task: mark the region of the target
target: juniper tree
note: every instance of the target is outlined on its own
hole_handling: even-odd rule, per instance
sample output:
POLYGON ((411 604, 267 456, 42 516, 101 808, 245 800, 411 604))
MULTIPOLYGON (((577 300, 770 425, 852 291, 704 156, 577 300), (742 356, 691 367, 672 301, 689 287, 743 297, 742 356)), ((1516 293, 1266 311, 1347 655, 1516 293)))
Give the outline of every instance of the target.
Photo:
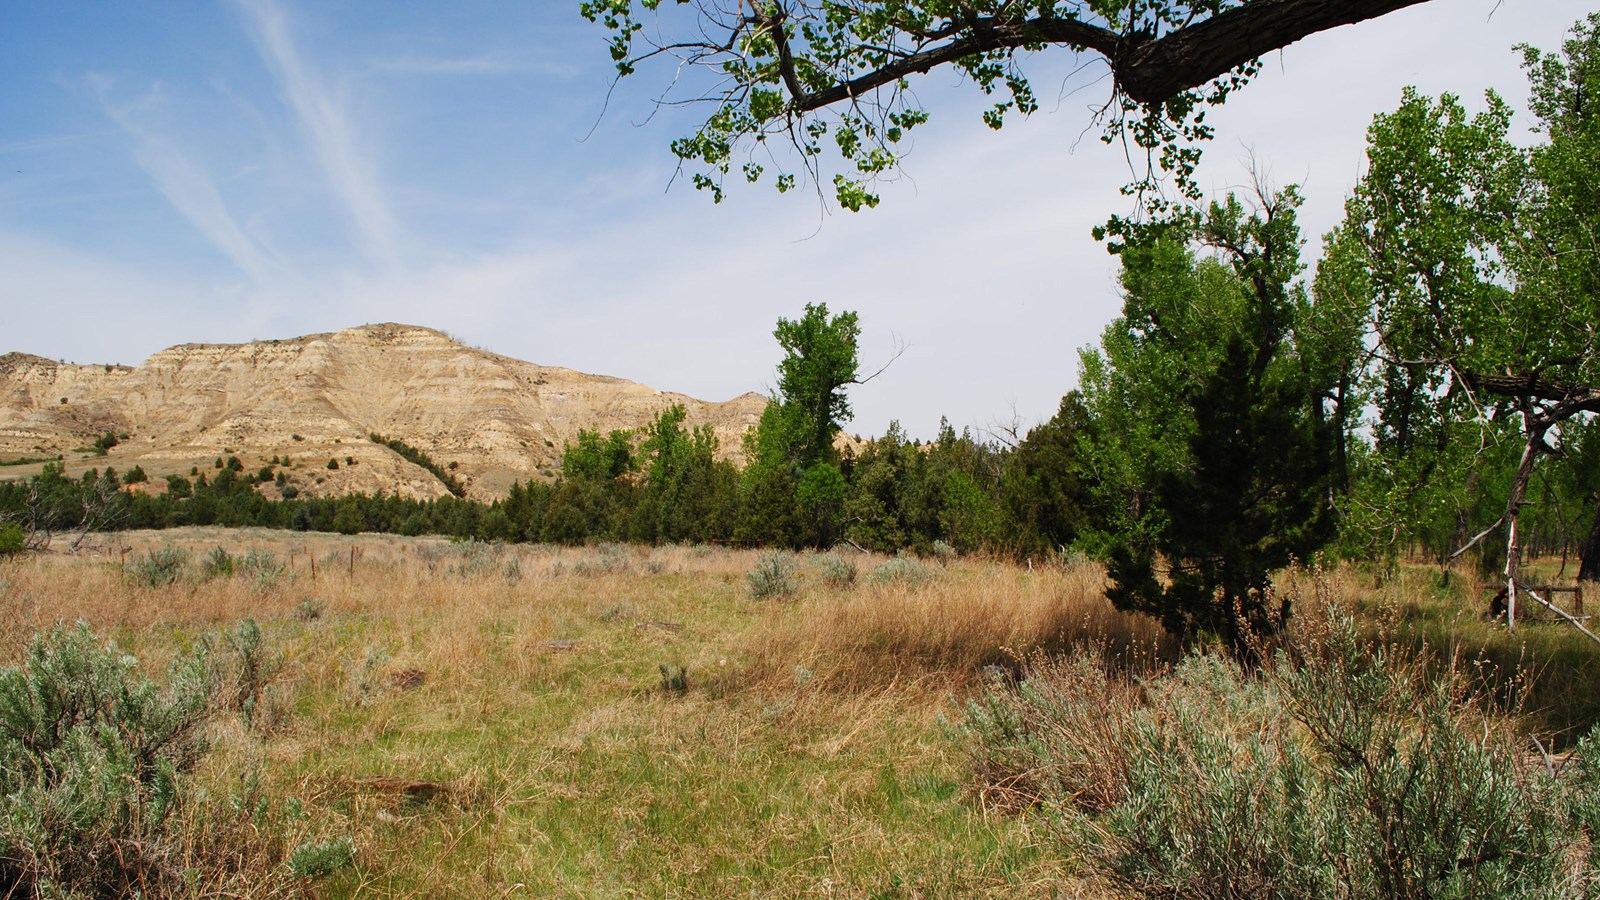
POLYGON ((1253 212, 1234 199, 1125 234, 1116 248, 1123 262, 1124 314, 1107 327, 1100 350, 1084 354, 1084 393, 1093 423, 1096 503, 1092 507, 1108 559, 1109 597, 1119 608, 1152 614, 1179 637, 1217 634, 1235 651, 1248 656, 1252 635, 1271 634, 1281 628, 1292 610, 1270 590, 1271 571, 1318 551, 1334 534, 1330 490, 1338 464, 1336 438, 1350 416, 1336 389, 1351 361, 1321 356, 1349 346, 1348 342, 1318 342, 1307 333, 1318 317, 1299 275, 1298 193, 1291 188, 1270 197, 1262 193, 1253 212))

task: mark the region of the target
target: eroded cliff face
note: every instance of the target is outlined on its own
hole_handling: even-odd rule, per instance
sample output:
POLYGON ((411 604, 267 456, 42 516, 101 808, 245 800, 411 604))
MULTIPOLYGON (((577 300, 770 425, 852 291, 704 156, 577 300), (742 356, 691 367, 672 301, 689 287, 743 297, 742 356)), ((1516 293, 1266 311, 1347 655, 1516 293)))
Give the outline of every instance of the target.
POLYGON ((0 458, 65 455, 69 471, 94 465, 143 466, 152 477, 211 466, 215 458, 236 455, 253 472, 275 456, 291 459, 290 476, 297 488, 315 494, 382 491, 422 499, 448 493, 438 478, 367 438, 373 432, 422 450, 466 484, 469 496, 487 500, 503 494, 512 482, 548 476, 558 469, 562 449, 582 429, 640 429, 674 402, 686 406, 688 427, 711 423, 725 458, 737 458, 744 432, 757 422, 767 399, 753 392, 723 403, 706 402, 619 379, 530 363, 464 346, 436 330, 385 323, 292 339, 231 345, 185 344, 157 353, 137 367, 64 364, 19 352, 0 356, 0 458), (107 431, 128 436, 102 460, 74 452, 107 431), (339 470, 327 469, 328 459, 339 460, 339 470))

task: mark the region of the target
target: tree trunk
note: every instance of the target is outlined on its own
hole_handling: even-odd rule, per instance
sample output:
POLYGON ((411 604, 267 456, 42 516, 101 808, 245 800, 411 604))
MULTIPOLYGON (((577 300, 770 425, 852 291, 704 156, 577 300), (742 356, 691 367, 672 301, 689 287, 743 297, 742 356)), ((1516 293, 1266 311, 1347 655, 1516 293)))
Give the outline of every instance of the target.
POLYGON ((1579 549, 1580 565, 1578 580, 1600 582, 1600 498, 1597 498, 1595 519, 1587 537, 1579 549))
POLYGON ((1110 57, 1118 86, 1134 99, 1147 104, 1163 102, 1182 91, 1199 86, 1261 56, 1322 31, 1375 18, 1415 4, 1420 0, 1255 0, 1169 34, 1158 40, 1137 44, 1110 57))
POLYGON ((1506 617, 1509 631, 1514 631, 1521 549, 1518 526, 1519 513, 1532 472, 1535 460, 1543 445, 1544 437, 1549 427, 1549 423, 1535 423, 1530 415, 1527 426, 1528 438, 1508 495, 1506 519, 1507 529, 1507 539, 1505 572, 1506 602, 1506 617))

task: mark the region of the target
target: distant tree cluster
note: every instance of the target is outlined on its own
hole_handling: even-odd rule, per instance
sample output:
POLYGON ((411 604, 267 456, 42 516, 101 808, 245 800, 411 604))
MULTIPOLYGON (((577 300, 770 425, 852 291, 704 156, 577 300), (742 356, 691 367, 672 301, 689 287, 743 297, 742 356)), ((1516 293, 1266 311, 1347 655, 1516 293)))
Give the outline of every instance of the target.
POLYGON ((398 439, 387 438, 374 432, 369 435, 369 441, 387 447, 407 461, 419 466, 432 474, 457 498, 466 496, 465 487, 453 473, 441 466, 425 452, 398 439))

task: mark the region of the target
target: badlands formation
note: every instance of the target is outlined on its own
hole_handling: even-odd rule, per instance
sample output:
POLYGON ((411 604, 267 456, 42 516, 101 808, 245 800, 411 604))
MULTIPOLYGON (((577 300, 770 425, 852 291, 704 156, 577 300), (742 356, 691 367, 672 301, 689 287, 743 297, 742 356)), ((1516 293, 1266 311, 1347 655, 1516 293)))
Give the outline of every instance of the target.
MULTIPOLYGON (((737 458, 743 434, 757 423, 767 399, 753 392, 716 404, 614 378, 535 364, 464 346, 435 329, 382 323, 292 339, 229 345, 184 344, 157 353, 137 367, 65 364, 19 352, 0 356, 0 460, 62 456, 69 474, 110 464, 121 472, 140 464, 158 487, 164 475, 210 470, 218 457, 237 456, 250 472, 278 457, 290 460, 287 470, 297 488, 314 495, 380 491, 415 498, 441 497, 449 493, 438 477, 367 438, 373 432, 420 449, 464 484, 470 497, 487 500, 503 495, 514 481, 551 477, 559 468, 562 450, 583 429, 639 429, 675 402, 686 406, 688 427, 711 423, 724 458, 737 458), (105 432, 127 436, 102 457, 86 451, 105 432)), ((0 466, 0 478, 25 477, 40 466, 0 466)))

